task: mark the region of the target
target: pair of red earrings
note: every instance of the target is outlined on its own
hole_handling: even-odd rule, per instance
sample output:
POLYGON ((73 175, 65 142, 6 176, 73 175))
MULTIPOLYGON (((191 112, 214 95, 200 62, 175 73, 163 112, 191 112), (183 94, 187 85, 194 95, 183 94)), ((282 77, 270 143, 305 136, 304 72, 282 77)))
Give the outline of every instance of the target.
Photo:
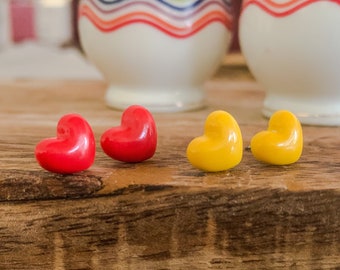
MULTIPOLYGON (((95 138, 91 127, 87 121, 81 116, 77 114, 67 114, 60 119, 57 126, 57 137, 44 139, 37 144, 35 150, 35 155, 38 162, 42 168, 55 173, 68 174, 76 173, 87 169, 92 165, 95 159, 96 147, 95 138)), ((152 157, 156 151, 157 141, 157 129, 152 114, 142 106, 134 105, 129 107, 123 112, 120 125, 109 129, 103 133, 100 140, 100 144, 104 152, 111 158, 125 162, 140 162, 152 157)))

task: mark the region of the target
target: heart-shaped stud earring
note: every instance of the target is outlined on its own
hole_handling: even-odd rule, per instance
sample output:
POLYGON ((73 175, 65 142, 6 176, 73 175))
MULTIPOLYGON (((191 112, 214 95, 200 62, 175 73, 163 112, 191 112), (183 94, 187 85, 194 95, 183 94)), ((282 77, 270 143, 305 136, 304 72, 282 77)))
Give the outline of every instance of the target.
POLYGON ((192 140, 187 147, 187 158, 193 166, 204 171, 211 172, 223 171, 234 167, 240 163, 243 155, 243 143, 240 129, 236 121, 229 113, 220 110, 212 112, 207 118, 205 124, 204 135, 203 135, 192 140))
POLYGON ((156 151, 157 141, 157 132, 154 119, 151 113, 144 107, 137 105, 132 105, 123 112, 121 120, 121 125, 110 129, 103 133, 101 137, 101 146, 104 152, 113 159, 125 162, 141 162, 152 157, 156 151))
POLYGON ((57 127, 57 137, 44 139, 37 144, 35 150, 35 155, 38 162, 42 168, 52 172, 64 174, 70 174, 82 171, 88 168, 93 164, 95 157, 95 141, 92 129, 91 128, 87 121, 77 114, 69 114, 62 117, 59 121, 57 127))
POLYGON ((263 162, 275 165, 287 165, 296 162, 301 156, 303 148, 303 134, 301 124, 295 115, 288 111, 282 110, 274 113, 269 120, 268 128, 266 131, 262 131, 258 133, 252 138, 250 147, 255 158, 263 162))

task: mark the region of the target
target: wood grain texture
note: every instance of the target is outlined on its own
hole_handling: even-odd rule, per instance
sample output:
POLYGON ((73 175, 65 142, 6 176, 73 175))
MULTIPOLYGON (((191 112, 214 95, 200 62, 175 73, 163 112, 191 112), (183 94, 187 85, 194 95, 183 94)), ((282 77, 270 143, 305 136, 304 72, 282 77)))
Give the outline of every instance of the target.
POLYGON ((245 150, 241 164, 232 170, 219 173, 204 173, 193 168, 186 159, 185 150, 191 139, 201 134, 206 116, 213 110, 222 109, 231 113, 239 122, 246 147, 254 134, 266 128, 267 120, 261 116, 261 105, 264 93, 243 65, 222 66, 213 79, 206 84, 208 96, 206 109, 196 111, 170 114, 154 114, 159 132, 159 143, 155 156, 146 162, 135 164, 127 164, 111 160, 103 153, 98 144, 95 164, 88 170, 78 174, 65 176, 49 173, 40 168, 34 158, 34 146, 43 138, 55 136, 56 123, 63 114, 77 112, 84 116, 92 126, 98 143, 101 134, 108 128, 119 124, 121 112, 108 109, 104 103, 105 83, 97 81, 0 81, 0 269, 340 269, 340 127, 303 126, 305 145, 301 160, 293 165, 279 167, 262 164, 254 159, 249 151, 245 150))

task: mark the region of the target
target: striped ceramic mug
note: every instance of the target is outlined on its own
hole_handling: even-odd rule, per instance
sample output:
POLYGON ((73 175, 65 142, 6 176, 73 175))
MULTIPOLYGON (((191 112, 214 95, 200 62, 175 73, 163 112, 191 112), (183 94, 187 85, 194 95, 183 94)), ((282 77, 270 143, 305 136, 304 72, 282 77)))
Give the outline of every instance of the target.
POLYGON ((154 111, 176 111, 196 109, 203 105, 205 96, 204 82, 209 79, 218 67, 231 41, 231 0, 86 0, 81 0, 78 13, 78 22, 81 45, 86 55, 98 68, 107 80, 109 85, 106 94, 106 101, 109 106, 119 109, 123 109, 132 104, 140 104, 154 111))
POLYGON ((262 84, 266 94, 262 113, 269 117, 276 110, 285 109, 294 112, 304 124, 323 125, 340 125, 340 78, 339 74, 340 64, 340 0, 244 0, 239 25, 239 35, 241 48, 250 69, 257 80, 262 84))

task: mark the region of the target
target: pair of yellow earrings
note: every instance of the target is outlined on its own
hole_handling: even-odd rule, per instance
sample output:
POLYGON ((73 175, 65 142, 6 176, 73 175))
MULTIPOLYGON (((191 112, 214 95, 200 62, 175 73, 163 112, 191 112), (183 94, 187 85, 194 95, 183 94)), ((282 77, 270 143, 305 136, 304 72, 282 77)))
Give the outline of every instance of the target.
MULTIPOLYGON (((238 124, 230 113, 220 110, 213 112, 207 117, 203 135, 195 138, 189 143, 186 153, 189 161, 193 166, 204 171, 211 172, 225 171, 236 166, 241 162, 243 154, 243 141, 241 131, 238 124)), ((294 114, 285 110, 281 110, 274 113, 270 119, 267 130, 259 132, 252 137, 250 144, 250 148, 253 155, 257 160, 274 165, 285 165, 294 163, 300 158, 303 148, 303 136, 301 124, 294 114)))

